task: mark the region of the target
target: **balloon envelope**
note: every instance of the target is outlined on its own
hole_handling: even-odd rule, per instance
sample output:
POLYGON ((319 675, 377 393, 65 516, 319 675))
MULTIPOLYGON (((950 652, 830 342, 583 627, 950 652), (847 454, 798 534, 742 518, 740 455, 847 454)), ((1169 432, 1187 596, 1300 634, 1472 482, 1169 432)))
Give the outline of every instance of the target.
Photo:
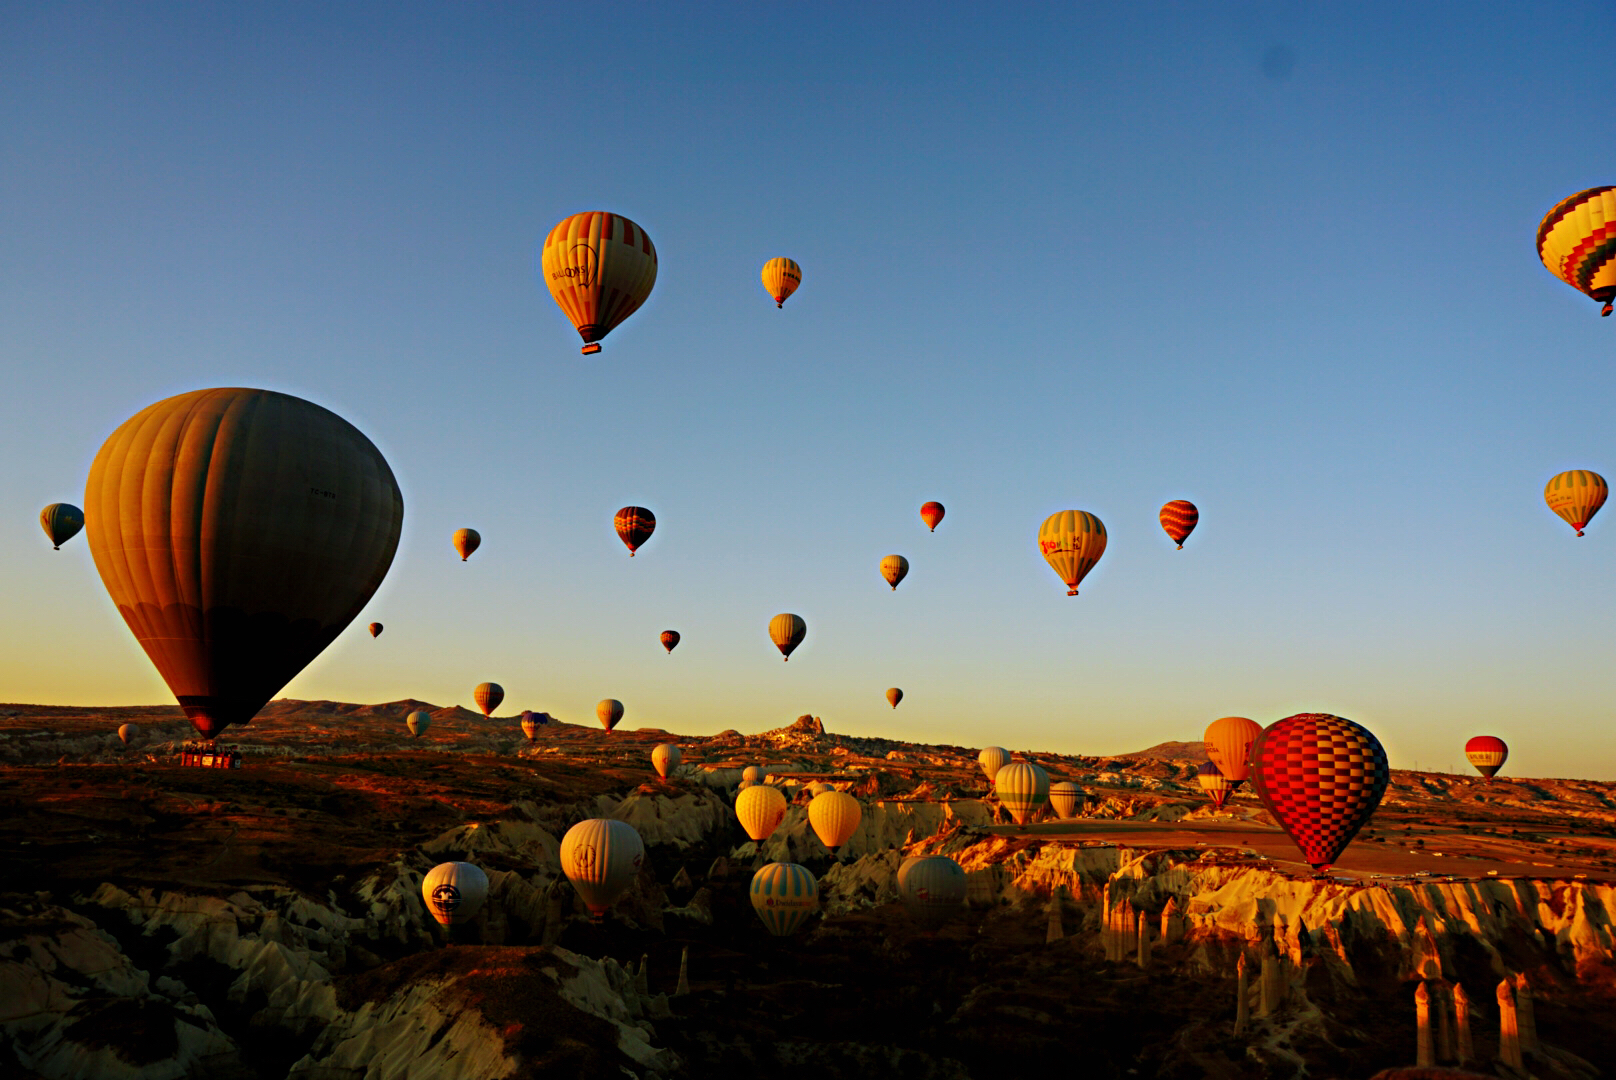
POLYGON ((491 682, 484 682, 477 685, 474 689, 474 701, 485 716, 489 717, 504 699, 504 690, 499 684, 491 682))
POLYGON ((755 765, 751 765, 744 768, 742 772, 742 780, 760 784, 764 782, 766 778, 766 772, 761 766, 755 765))
POLYGON ((999 770, 995 777, 994 788, 1001 802, 1019 826, 1025 825, 1048 800, 1050 782, 1046 772, 1039 766, 1026 762, 1010 762, 999 770))
POLYGON ((84 512, 72 504, 62 503, 54 503, 46 506, 40 513, 40 523, 55 549, 77 534, 84 526, 84 512))
POLYGON ((633 826, 615 819, 597 818, 583 821, 571 827, 563 838, 560 850, 562 869, 584 901, 592 917, 598 920, 635 882, 644 860, 644 842, 633 826))
POLYGON ((1207 794, 1215 809, 1221 810, 1234 787, 1233 783, 1222 773, 1217 764, 1207 761, 1197 767, 1197 778, 1200 788, 1207 794))
POLYGON ((773 833, 785 816, 787 804, 784 794, 776 788, 760 783, 756 783, 737 794, 735 805, 737 818, 747 835, 755 842, 761 843, 773 833))
POLYGON ((541 714, 525 709, 520 716, 520 726, 526 739, 530 742, 534 741, 539 728, 546 725, 549 717, 545 714, 541 714))
POLYGON ((1508 757, 1508 748, 1504 740, 1490 736, 1477 736, 1468 740, 1465 746, 1465 757, 1484 777, 1491 778, 1500 770, 1508 757))
POLYGON ((598 342, 637 310, 650 295, 658 273, 657 252, 643 229, 624 216, 606 212, 585 212, 569 216, 554 226, 543 242, 540 254, 540 273, 555 302, 574 325, 585 343, 582 353, 599 352, 598 342))
POLYGON ((480 547, 481 537, 477 530, 469 528, 461 528, 454 533, 452 538, 453 546, 464 562, 480 547))
POLYGON ((1550 210, 1541 223, 1537 235, 1538 253, 1544 265, 1555 277, 1604 305, 1600 314, 1610 315, 1616 295, 1616 187, 1605 186, 1586 190, 1563 199, 1550 210))
POLYGON ((892 708, 895 709, 904 697, 904 693, 901 688, 893 687, 887 690, 885 696, 892 708))
POLYGON ((759 917, 772 935, 785 937, 793 934, 818 907, 817 883, 811 872, 798 864, 774 862, 761 867, 753 877, 749 891, 752 904, 759 917))
POLYGON ((117 733, 120 739, 125 746, 132 744, 139 736, 140 730, 137 725, 130 723, 126 723, 119 726, 117 733))
POLYGON ((833 790, 815 795, 808 805, 808 818, 811 827, 825 847, 833 852, 848 841, 862 820, 862 809, 857 799, 844 792, 833 790))
POLYGON ((661 633, 660 638, 661 642, 667 653, 671 654, 674 648, 680 643, 681 636, 677 631, 667 630, 661 633))
POLYGON ((462 925, 474 919, 486 901, 489 883, 486 873, 478 866, 465 862, 446 862, 433 867, 423 879, 422 892, 428 911, 437 922, 445 926, 462 925))
POLYGON ((1198 508, 1189 500, 1175 500, 1164 504, 1159 513, 1159 521, 1164 530, 1180 549, 1198 522, 1198 508))
POLYGON ((373 638, 378 637, 384 628, 382 623, 376 622, 371 622, 368 627, 368 631, 373 638))
POLYGON ((682 757, 681 749, 677 745, 669 743, 663 743, 654 747, 651 753, 651 761, 658 774, 664 779, 668 778, 673 770, 680 764, 682 757))
POLYGON ((1323 713, 1293 715, 1268 726, 1252 745, 1250 782, 1262 802, 1316 870, 1328 870, 1378 806, 1389 782, 1389 763, 1379 740, 1367 729, 1345 718, 1323 713))
POLYGON ((788 662, 792 652, 800 645, 805 638, 807 629, 805 621, 795 614, 783 613, 772 617, 769 627, 770 638, 788 662))
POLYGON ((990 784, 993 782, 999 770, 1011 761, 1010 756, 1005 749, 995 746, 989 746, 979 752, 978 762, 990 784))
POLYGON ((291 395, 254 389, 226 388, 195 391, 159 401, 125 422, 105 441, 90 470, 85 496, 88 539, 96 565, 115 605, 199 732, 208 739, 230 724, 245 723, 352 622, 384 578, 397 548, 403 517, 403 498, 386 460, 364 435, 335 413, 291 395))
POLYGON ((612 731, 622 718, 625 710, 622 702, 615 699, 603 699, 596 706, 597 717, 606 731, 612 731))
POLYGON ((1237 786, 1246 779, 1249 773, 1249 757, 1251 746, 1263 730, 1261 725, 1245 717, 1223 717, 1208 725, 1203 736, 1208 758, 1233 785, 1237 786))
POLYGON ((1078 785, 1070 781, 1063 781, 1049 785, 1049 801, 1054 811, 1060 818, 1067 819, 1075 816, 1077 807, 1083 796, 1083 789, 1078 785))
POLYGON ((1105 551, 1107 540, 1106 528, 1097 516, 1085 511, 1068 510, 1051 515, 1040 527, 1039 548, 1047 562, 1068 587, 1068 596, 1078 596, 1078 585, 1093 568, 1105 551))
POLYGON ((921 506, 920 515, 924 523, 928 526, 929 530, 933 532, 944 517, 946 512, 944 506, 940 502, 930 501, 921 506))
POLYGON ((903 556, 894 554, 885 556, 881 561, 880 570, 882 577, 891 587, 895 591, 898 585, 906 576, 909 571, 909 561, 903 556))
POLYGON ((652 535, 656 526, 656 518, 651 511, 642 507, 628 506, 620 509, 614 517, 614 528, 633 558, 636 552, 652 535))
POLYGON ((967 877, 962 867, 952 858, 940 854, 907 857, 898 869, 897 880, 898 892, 906 908, 919 923, 928 928, 937 928, 961 910, 967 896, 967 877))
POLYGON ((430 713, 424 710, 415 710, 406 715, 406 725, 413 737, 417 737, 424 732, 428 730, 431 725, 431 718, 430 713))
POLYGON ((777 257, 770 260, 764 264, 761 274, 762 284, 771 297, 777 301, 777 307, 783 308, 784 301, 792 295, 801 283, 801 270, 799 265, 789 258, 777 257))
POLYGON ((1544 493, 1545 501, 1551 510, 1570 524, 1578 536, 1582 536, 1584 527, 1604 504, 1608 496, 1608 485, 1600 474, 1587 470, 1572 470, 1555 475, 1547 484, 1544 493))

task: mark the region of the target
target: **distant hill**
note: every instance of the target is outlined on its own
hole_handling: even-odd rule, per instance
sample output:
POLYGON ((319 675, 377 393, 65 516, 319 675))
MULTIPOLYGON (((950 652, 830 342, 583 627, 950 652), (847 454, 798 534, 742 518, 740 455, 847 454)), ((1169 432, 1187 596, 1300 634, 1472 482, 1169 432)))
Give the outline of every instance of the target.
POLYGON ((1161 743, 1141 751, 1112 756, 1114 760, 1157 761, 1181 764, 1198 764, 1207 760, 1206 745, 1203 741, 1185 742, 1170 741, 1161 743))

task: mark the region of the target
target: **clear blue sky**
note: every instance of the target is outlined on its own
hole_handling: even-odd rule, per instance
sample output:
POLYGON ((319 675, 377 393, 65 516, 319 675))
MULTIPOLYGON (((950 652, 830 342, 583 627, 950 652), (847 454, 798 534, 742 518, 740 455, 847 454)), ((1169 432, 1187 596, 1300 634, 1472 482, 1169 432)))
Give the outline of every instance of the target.
POLYGON ((501 681, 508 703, 584 722, 604 695, 626 702, 626 726, 760 730, 812 711, 838 731, 1097 753, 1195 737, 1216 716, 1336 711, 1377 731, 1399 766, 1461 766, 1465 736, 1503 735, 1515 774, 1616 778, 1615 509, 1578 540, 1541 502, 1543 483, 1566 467, 1615 472, 1616 321, 1544 272, 1532 247, 1537 221, 1561 196, 1616 179, 1609 113, 1616 96, 1616 18, 1609 4, 881 5, 474 5, 31 4, 0 3, 0 506, 0 700, 98 705, 169 700, 102 588, 82 536, 53 554, 34 520, 47 501, 80 502, 87 468, 103 438, 144 404, 196 387, 246 384, 297 393, 343 414, 383 448, 406 494, 405 538, 387 581, 359 621, 284 692, 289 696, 468 703, 477 681, 501 681), (661 255, 656 292, 592 359, 533 274, 536 242, 557 219, 583 209, 614 209, 646 227, 661 255), (1111 549, 1072 600, 1035 551, 1039 521, 1065 507, 1092 510, 1108 524, 1111 549), (634 502, 657 512, 659 532, 632 562, 610 529, 613 510, 634 502), (803 288, 778 312, 757 281, 763 260, 782 253, 803 264, 803 288), (1203 523, 1182 553, 1157 528, 1156 508, 1172 497, 1198 502, 1203 523), (780 610, 807 618, 808 642, 782 665, 764 630, 780 610), (482 530, 485 547, 463 566, 448 539, 463 524, 482 530), (889 551, 914 566, 896 595, 877 576, 889 551), (916 512, 930 498, 950 511, 934 536, 916 512), (666 627, 685 634, 671 658, 656 641, 666 627))

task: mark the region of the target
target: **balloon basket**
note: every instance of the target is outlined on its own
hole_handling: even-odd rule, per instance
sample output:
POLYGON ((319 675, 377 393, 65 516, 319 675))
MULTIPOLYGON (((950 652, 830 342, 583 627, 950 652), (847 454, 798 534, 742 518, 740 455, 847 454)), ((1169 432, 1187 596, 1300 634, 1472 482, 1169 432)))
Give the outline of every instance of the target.
POLYGON ((603 349, 600 343, 590 343, 585 345, 581 349, 581 354, 586 355, 592 355, 598 353, 603 349))

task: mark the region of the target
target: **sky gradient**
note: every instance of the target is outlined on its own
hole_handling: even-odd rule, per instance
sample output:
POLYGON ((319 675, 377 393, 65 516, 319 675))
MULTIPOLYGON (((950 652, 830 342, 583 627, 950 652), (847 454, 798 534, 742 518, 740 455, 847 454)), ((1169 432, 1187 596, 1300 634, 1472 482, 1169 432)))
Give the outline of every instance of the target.
POLYGON ((404 538, 386 583, 353 626, 282 693, 293 697, 468 704, 478 681, 503 683, 507 704, 591 723, 598 698, 623 699, 626 727, 760 731, 812 711, 833 731, 1097 754, 1198 737, 1212 718, 1334 711, 1376 731, 1398 767, 1461 767, 1464 738, 1496 733, 1512 745, 1507 773, 1616 779, 1615 517, 1600 516, 1580 541, 1541 501, 1544 482, 1569 467, 1616 475, 1610 423, 1616 324, 1541 268, 1532 245, 1539 219, 1559 198, 1616 179, 1607 115, 1616 94, 1616 19, 1609 5, 1299 4, 980 7, 622 6, 619 15, 513 5, 0 5, 0 369, 1 701, 95 705, 170 699, 105 594, 82 536, 53 554, 34 518, 48 501, 81 502, 89 462, 116 425, 150 402, 197 387, 245 385, 303 395, 356 423, 387 455, 405 494, 404 538), (649 231, 661 260, 655 292, 590 358, 534 273, 537 241, 562 216, 588 208, 622 212, 649 231), (1073 600, 1036 552, 1038 523, 1067 507, 1100 515, 1111 547, 1073 600), (610 524, 626 503, 652 508, 659 531, 631 562, 610 524), (1202 522, 1182 552, 1157 527, 1156 509, 1174 497, 1197 502, 1202 522), (757 279, 775 254, 803 265, 802 289, 778 312, 757 279), (782 665, 765 628, 783 610, 808 620, 808 641, 782 665), (904 553, 913 569, 895 594, 877 573, 884 554, 904 553), (463 565, 448 540, 461 525, 480 529, 485 546, 463 565), (928 498, 949 508, 935 535, 917 517, 928 498), (671 627, 685 638, 670 658, 656 638, 671 627))

